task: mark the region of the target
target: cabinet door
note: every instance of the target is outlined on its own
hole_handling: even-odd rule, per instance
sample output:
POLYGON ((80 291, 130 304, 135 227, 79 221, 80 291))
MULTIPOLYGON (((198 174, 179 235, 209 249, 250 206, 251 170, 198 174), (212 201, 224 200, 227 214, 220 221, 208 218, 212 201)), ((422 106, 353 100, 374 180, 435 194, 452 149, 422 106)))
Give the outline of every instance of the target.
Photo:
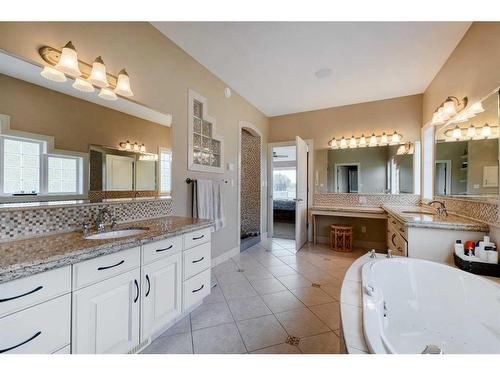
POLYGON ((154 334, 170 323, 181 314, 182 276, 181 272, 182 262, 182 254, 178 253, 143 267, 142 276, 142 314, 141 341, 142 341, 154 334))
POLYGON ((139 344, 139 320, 140 290, 139 286, 140 276, 140 268, 127 272, 79 290, 73 293, 72 353, 126 353, 135 346, 139 344))

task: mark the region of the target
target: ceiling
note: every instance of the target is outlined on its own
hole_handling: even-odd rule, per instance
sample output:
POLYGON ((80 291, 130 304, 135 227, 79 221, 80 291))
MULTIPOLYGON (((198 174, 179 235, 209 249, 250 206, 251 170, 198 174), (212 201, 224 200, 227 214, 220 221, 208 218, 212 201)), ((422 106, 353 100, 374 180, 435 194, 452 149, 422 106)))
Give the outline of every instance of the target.
POLYGON ((470 22, 152 22, 154 26, 266 115, 272 116, 422 93, 430 83, 470 26, 470 22))

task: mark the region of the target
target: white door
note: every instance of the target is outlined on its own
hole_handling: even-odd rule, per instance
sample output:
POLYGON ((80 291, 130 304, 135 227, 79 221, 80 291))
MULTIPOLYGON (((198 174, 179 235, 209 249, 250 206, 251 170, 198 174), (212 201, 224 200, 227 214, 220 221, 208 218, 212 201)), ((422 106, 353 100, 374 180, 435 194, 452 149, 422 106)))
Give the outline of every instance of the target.
POLYGON ((447 195, 451 194, 451 188, 450 190, 451 180, 451 161, 447 160, 442 161, 440 160, 435 162, 435 168, 436 172, 435 177, 435 191, 436 195, 447 195))
POLYGON ((111 353, 126 353, 134 347, 139 344, 139 318, 140 292, 139 287, 140 271, 138 268, 81 289, 73 293, 72 353, 98 354, 111 353))
POLYGON ((172 322, 181 314, 181 302, 182 285, 181 278, 182 252, 178 253, 143 267, 142 276, 142 306, 141 329, 141 342, 153 335, 172 322))
POLYGON ((134 160, 133 158, 115 155, 106 155, 106 190, 133 190, 133 174, 134 160))
POLYGON ((296 139, 296 191, 295 230, 296 252, 307 242, 307 184, 308 172, 307 168, 308 162, 308 148, 307 144, 304 140, 297 136, 296 139))

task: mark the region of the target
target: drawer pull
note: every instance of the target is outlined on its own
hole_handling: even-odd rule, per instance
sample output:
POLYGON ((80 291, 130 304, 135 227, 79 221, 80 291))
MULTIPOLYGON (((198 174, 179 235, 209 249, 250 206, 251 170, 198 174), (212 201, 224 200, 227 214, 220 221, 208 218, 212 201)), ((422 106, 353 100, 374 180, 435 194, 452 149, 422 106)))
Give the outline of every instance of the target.
POLYGON ((169 246, 169 247, 161 249, 157 249, 156 252, 162 252, 170 249, 174 246, 172 245, 169 246))
POLYGON ((396 221, 392 220, 392 224, 396 225, 396 221))
POLYGON ((33 290, 23 294, 17 296, 1 299, 0 298, 0 303, 5 302, 19 298, 29 295, 38 291, 42 289, 44 287, 42 286, 38 286, 37 288, 33 289, 33 290))
POLYGON ((204 235, 202 235, 198 237, 193 237, 192 240, 198 240, 204 238, 204 235))
POLYGON ((396 236, 396 234, 394 233, 391 238, 391 241, 394 246, 397 246, 395 242, 394 241, 394 240, 396 236))
POLYGON ((136 287, 136 296, 134 300, 134 303, 136 303, 139 297, 139 286, 137 281, 135 278, 134 283, 136 287))
POLYGON ((201 258, 197 260, 193 260, 192 262, 193 264, 196 263, 200 262, 204 260, 204 256, 202 257, 201 258))
POLYGON ((148 284, 148 288, 146 293, 145 295, 147 298, 149 294, 151 289, 151 285, 150 280, 148 275, 146 275, 146 280, 148 284))
POLYGON ((203 285, 199 288, 192 291, 192 293, 195 293, 203 289, 204 288, 204 284, 201 284, 203 285))
POLYGON ((19 347, 33 340, 37 337, 43 332, 39 331, 36 333, 30 338, 16 345, 9 348, 4 349, 0 349, 0 353, 4 353, 10 351, 19 347))
POLYGON ((116 264, 109 266, 100 267, 97 269, 98 271, 113 268, 122 264, 126 261, 124 260, 121 261, 116 264))

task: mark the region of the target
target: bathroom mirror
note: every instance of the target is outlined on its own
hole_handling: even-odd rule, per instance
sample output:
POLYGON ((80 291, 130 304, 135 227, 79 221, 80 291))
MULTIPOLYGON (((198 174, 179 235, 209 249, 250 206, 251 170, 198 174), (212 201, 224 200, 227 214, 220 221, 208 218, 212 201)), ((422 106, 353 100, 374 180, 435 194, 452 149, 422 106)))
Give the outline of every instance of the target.
POLYGON ((158 156, 155 154, 144 154, 101 146, 91 145, 89 150, 90 182, 90 191, 127 191, 138 190, 153 191, 157 189, 157 164, 158 156))
POLYGON ((414 168, 419 166, 418 156, 420 146, 418 142, 404 144, 369 147, 326 149, 315 150, 314 159, 314 183, 316 192, 347 193, 396 194, 413 194, 415 190, 414 168))
POLYGON ((499 181, 499 146, 498 142, 499 130, 499 97, 497 91, 480 102, 484 111, 465 121, 459 122, 455 120, 436 129, 435 138, 436 143, 435 162, 435 172, 434 187, 435 195, 444 196, 454 196, 472 198, 498 197, 499 181))

